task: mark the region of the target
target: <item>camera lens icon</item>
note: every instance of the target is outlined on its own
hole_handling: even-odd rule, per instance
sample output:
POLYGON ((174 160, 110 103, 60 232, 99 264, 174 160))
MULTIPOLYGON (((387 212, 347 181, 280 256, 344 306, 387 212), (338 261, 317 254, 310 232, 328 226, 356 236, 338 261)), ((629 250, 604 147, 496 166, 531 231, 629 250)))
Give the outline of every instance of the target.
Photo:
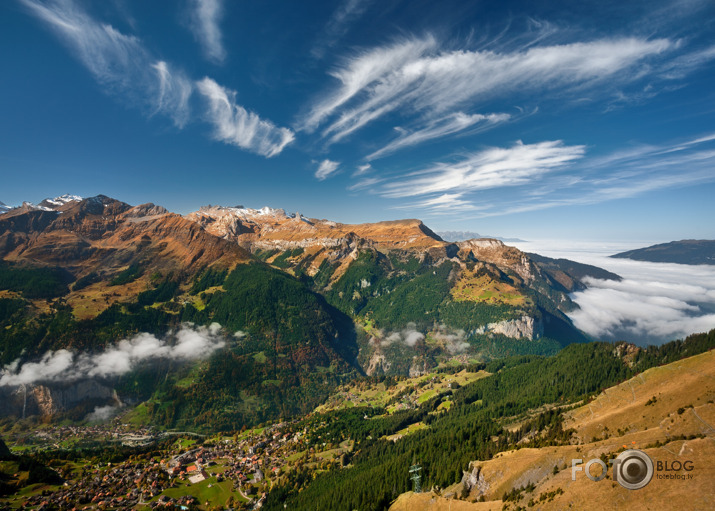
POLYGON ((645 487, 652 479, 654 472, 654 465, 650 457, 645 452, 638 450, 632 449, 622 452, 613 462, 614 467, 613 471, 615 480, 622 486, 630 490, 636 490, 645 487))

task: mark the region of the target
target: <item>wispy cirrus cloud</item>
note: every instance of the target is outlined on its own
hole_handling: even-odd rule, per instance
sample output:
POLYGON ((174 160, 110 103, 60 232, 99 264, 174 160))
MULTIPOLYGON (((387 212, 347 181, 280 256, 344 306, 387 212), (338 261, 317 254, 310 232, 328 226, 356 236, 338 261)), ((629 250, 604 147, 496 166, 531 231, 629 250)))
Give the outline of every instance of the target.
POLYGON ((194 94, 197 90, 204 102, 199 116, 214 125, 214 138, 221 141, 267 157, 274 156, 295 139, 293 132, 286 128, 281 128, 236 104, 235 93, 222 87, 208 77, 196 82, 189 78, 183 71, 152 55, 137 37, 124 34, 110 25, 96 21, 71 0, 55 0, 44 2, 37 0, 19 0, 36 16, 50 27, 65 43, 108 94, 118 97, 150 115, 162 114, 170 118, 178 128, 182 128, 197 115, 194 94))
POLYGON ((191 18, 189 24, 190 29, 199 43, 206 58, 212 62, 219 64, 225 60, 226 56, 226 51, 222 42, 222 33, 220 27, 220 23, 224 9, 223 0, 191 0, 191 18))
POLYGON ((315 173, 315 177, 319 180, 324 180, 334 173, 339 169, 340 163, 336 161, 325 159, 319 163, 318 168, 315 173))
POLYGON ((483 130, 495 125, 509 120, 512 116, 506 113, 494 114, 466 114, 462 112, 457 112, 428 122, 426 126, 417 129, 413 131, 408 131, 401 128, 396 128, 400 133, 398 137, 380 149, 367 156, 366 160, 374 160, 388 155, 406 147, 417 145, 428 141, 468 130, 472 133, 483 130))
POLYGON ((172 118, 177 126, 183 126, 188 112, 188 97, 185 93, 186 86, 178 84, 184 80, 171 74, 166 63, 153 58, 137 37, 123 34, 110 25, 97 22, 72 2, 59 0, 45 3, 34 0, 20 0, 30 11, 49 26, 65 43, 99 83, 111 94, 120 95, 136 105, 153 113, 160 112, 172 118))
POLYGON ((350 191, 364 190, 365 189, 371 188, 377 184, 383 182, 385 179, 374 177, 367 177, 359 180, 354 183, 347 188, 350 191))
POLYGON ((372 2, 372 0, 344 0, 332 14, 323 31, 318 37, 311 51, 311 55, 317 59, 322 59, 329 50, 348 32, 350 24, 361 17, 372 2))
POLYGON ((398 67, 402 67, 416 58, 430 48, 436 46, 436 40, 431 37, 423 39, 411 39, 400 41, 389 46, 361 52, 347 60, 340 68, 329 74, 340 81, 342 85, 336 90, 328 94, 328 97, 313 104, 307 113, 300 118, 297 124, 298 129, 312 132, 338 109, 371 84, 398 67))
MULTIPOLYGON (((715 134, 705 134, 689 140, 672 142, 659 145, 642 145, 599 156, 575 158, 553 173, 534 174, 519 186, 489 202, 489 206, 481 208, 473 214, 473 219, 536 211, 558 207, 593 205, 615 200, 631 198, 655 191, 715 182, 715 134)), ((407 182, 392 183, 397 193, 402 187, 409 189, 407 182)), ((477 200, 475 194, 466 197, 477 200)))
POLYGON ((403 40, 349 57, 331 74, 340 84, 326 99, 318 100, 299 123, 302 129, 311 130, 328 122, 321 135, 332 143, 339 141, 372 121, 397 110, 405 114, 422 113, 430 120, 468 105, 473 105, 508 94, 526 94, 538 91, 588 90, 599 84, 623 83, 638 78, 649 71, 644 65, 650 59, 674 49, 678 43, 664 38, 651 40, 637 37, 615 38, 558 45, 529 47, 522 50, 500 52, 489 50, 444 50, 432 36, 403 40))
POLYGON ((352 175, 354 177, 360 176, 369 173, 373 171, 374 169, 371 164, 367 163, 368 164, 359 165, 356 170, 352 175))
POLYGON ((561 141, 548 141, 532 144, 524 144, 519 142, 508 148, 490 148, 467 155, 452 163, 438 163, 402 178, 398 178, 385 185, 380 193, 385 197, 398 198, 442 194, 449 192, 462 194, 466 192, 521 185, 528 183, 545 174, 583 157, 586 148, 581 145, 568 146, 561 141))
POLYGON ((427 199, 399 206, 396 206, 392 209, 410 209, 427 210, 434 214, 451 214, 483 210, 486 206, 478 206, 471 201, 463 199, 465 193, 447 193, 427 199))
POLYGON ((189 101, 194 89, 194 83, 179 71, 172 72, 166 62, 162 61, 158 61, 150 65, 156 72, 158 76, 158 89, 155 101, 155 113, 170 112, 175 124, 179 127, 183 127, 188 121, 190 116, 189 101))
POLYGON ((286 128, 279 128, 269 121, 261 119, 258 115, 237 104, 235 100, 236 92, 222 87, 210 78, 205 78, 196 84, 199 92, 208 103, 207 120, 214 125, 214 139, 234 145, 257 153, 270 158, 280 153, 284 147, 294 140, 294 135, 292 131, 286 128))

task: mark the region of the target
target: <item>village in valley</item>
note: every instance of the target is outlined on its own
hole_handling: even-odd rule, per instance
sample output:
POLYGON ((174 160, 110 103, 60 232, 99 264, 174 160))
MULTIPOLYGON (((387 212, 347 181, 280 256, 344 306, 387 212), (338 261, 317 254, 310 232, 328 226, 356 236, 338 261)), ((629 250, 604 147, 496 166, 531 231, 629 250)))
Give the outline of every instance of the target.
POLYGON ((145 452, 131 455, 119 463, 84 463, 92 460, 55 462, 53 467, 66 482, 57 487, 49 486, 35 493, 42 485, 29 486, 23 493, 4 501, 4 505, 12 508, 59 509, 151 507, 208 507, 210 502, 240 509, 260 507, 273 483, 287 468, 308 464, 315 468, 323 468, 339 459, 339 453, 349 450, 350 442, 329 451, 317 453, 306 447, 302 433, 289 431, 294 423, 282 423, 246 431, 233 437, 220 436, 204 438, 189 433, 172 436, 168 448, 159 448, 167 442, 168 434, 155 432, 149 429, 130 431, 128 424, 114 424, 110 426, 47 427, 34 437, 52 443, 58 437, 83 436, 86 441, 91 438, 109 438, 145 452))
MULTIPOLYGON (((119 509, 123 508, 236 509, 259 509, 274 485, 281 482, 293 471, 308 471, 312 473, 349 466, 350 456, 356 445, 354 439, 345 437, 333 438, 324 432, 330 412, 355 408, 382 411, 387 414, 417 408, 428 399, 441 396, 442 402, 434 413, 440 413, 449 408, 452 389, 488 375, 483 369, 473 372, 463 370, 443 373, 429 373, 421 376, 343 386, 313 413, 299 420, 287 420, 235 433, 207 436, 193 432, 164 431, 132 423, 131 411, 120 414, 106 423, 79 425, 40 423, 28 428, 28 424, 5 424, 2 436, 15 453, 47 453, 48 464, 63 481, 58 484, 29 484, 21 492, 0 501, 0 509, 119 509), (121 454, 111 456, 112 448, 121 454)), ((396 434, 384 438, 397 442, 403 436, 427 426, 416 422, 396 434)), ((362 419, 371 419, 367 414, 362 419)))

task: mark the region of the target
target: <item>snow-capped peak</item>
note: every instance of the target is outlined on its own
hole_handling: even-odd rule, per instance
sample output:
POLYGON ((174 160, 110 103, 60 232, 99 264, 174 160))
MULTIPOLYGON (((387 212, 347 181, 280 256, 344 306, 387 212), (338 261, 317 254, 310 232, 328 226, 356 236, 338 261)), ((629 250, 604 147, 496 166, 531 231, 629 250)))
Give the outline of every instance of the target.
POLYGON ((70 202, 79 202, 83 199, 80 196, 67 194, 63 194, 63 195, 56 197, 53 199, 48 198, 43 201, 56 206, 61 206, 66 204, 70 202))
POLYGON ((66 194, 53 198, 46 198, 33 208, 46 211, 54 211, 69 203, 82 201, 82 197, 75 195, 66 194))

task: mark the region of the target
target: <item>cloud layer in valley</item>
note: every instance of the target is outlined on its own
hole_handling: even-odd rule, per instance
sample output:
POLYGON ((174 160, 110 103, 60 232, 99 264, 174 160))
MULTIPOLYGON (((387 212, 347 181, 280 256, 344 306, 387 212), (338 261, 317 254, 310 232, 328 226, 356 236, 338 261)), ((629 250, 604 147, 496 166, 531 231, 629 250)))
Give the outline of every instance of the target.
POLYGON ((598 339, 609 340, 624 340, 641 344, 658 344, 715 328, 715 266, 644 262, 611 258, 606 256, 625 250, 649 245, 629 243, 620 246, 595 243, 551 242, 518 242, 513 244, 524 250, 535 252, 551 257, 562 257, 602 267, 623 277, 622 281, 586 279, 589 286, 586 290, 573 293, 572 298, 581 307, 568 314, 577 327, 598 339))
POLYGON ((575 326, 597 338, 659 343, 685 337, 691 333, 708 331, 715 327, 715 280, 698 284, 693 283, 685 271, 678 280, 657 279, 658 271, 647 277, 627 278, 619 282, 594 279, 586 279, 588 289, 573 294, 573 299, 581 308, 569 314, 575 326))
POLYGON ((129 339, 125 339, 99 353, 77 353, 64 349, 46 352, 39 361, 21 364, 17 361, 3 368, 0 374, 0 386, 16 386, 38 382, 66 382, 94 378, 111 378, 121 376, 131 371, 144 362, 159 360, 187 361, 207 358, 215 351, 225 346, 226 342, 220 333, 221 327, 216 322, 208 327, 185 324, 177 331, 168 335, 166 339, 160 339, 151 334, 141 333, 129 339))

